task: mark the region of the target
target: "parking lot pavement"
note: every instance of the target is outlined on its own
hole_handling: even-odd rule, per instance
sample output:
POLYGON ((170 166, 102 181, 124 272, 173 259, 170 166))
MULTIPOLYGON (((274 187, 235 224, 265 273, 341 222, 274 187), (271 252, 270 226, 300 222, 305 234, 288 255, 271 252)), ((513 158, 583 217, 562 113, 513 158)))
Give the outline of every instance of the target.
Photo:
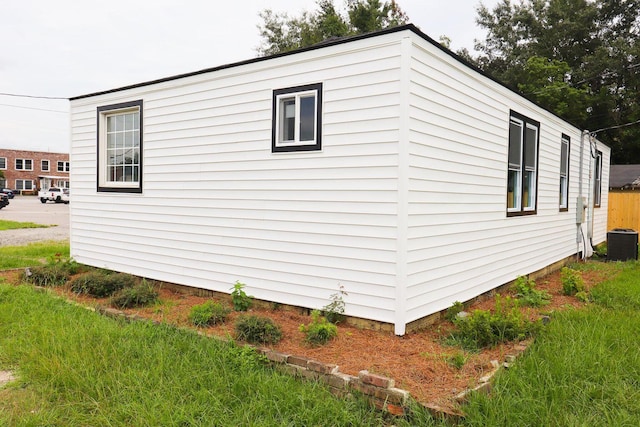
POLYGON ((69 239, 69 205, 50 202, 42 204, 38 198, 34 196, 18 196, 10 200, 10 205, 0 210, 0 219, 24 222, 32 222, 47 225, 56 225, 48 228, 5 230, 0 230, 0 246, 8 246, 25 244, 36 241, 55 240, 65 240, 69 239))

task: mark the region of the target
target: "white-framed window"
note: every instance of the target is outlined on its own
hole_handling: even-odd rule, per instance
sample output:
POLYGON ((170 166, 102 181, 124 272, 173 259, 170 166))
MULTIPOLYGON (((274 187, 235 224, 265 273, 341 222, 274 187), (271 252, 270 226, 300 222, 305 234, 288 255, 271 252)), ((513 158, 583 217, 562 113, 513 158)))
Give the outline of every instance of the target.
POLYGON ((142 167, 143 141, 142 132, 143 126, 142 99, 129 102, 98 107, 97 111, 98 129, 98 164, 97 191, 102 192, 127 192, 138 193, 142 192, 142 167))
POLYGON ((602 175, 602 152, 597 149, 595 153, 594 166, 594 207, 601 207, 601 197, 602 175))
POLYGON ((6 170, 7 168, 7 158, 5 157, 0 157, 0 170, 6 170))
POLYGON ((560 211, 568 211, 568 190, 569 176, 570 142, 570 137, 562 133, 561 140, 560 160, 559 205, 560 211))
POLYGON ((273 91, 272 108, 272 152, 311 151, 321 150, 321 143, 322 91, 322 83, 292 87, 273 91))
POLYGON ((16 158, 15 161, 15 169, 18 170, 33 170, 33 160, 31 159, 20 159, 16 158))
POLYGON ((16 179, 15 184, 15 189, 18 190, 32 190, 33 188, 33 182, 32 180, 28 180, 16 179))
POLYGON ((508 154, 507 199, 507 215, 510 216, 536 214, 537 192, 538 146, 539 138, 539 123, 511 110, 510 116, 508 154))
POLYGON ((41 160, 41 171, 44 172, 49 172, 50 168, 50 164, 49 160, 41 160))
POLYGON ((68 161, 57 161, 57 171, 60 172, 69 172, 70 168, 69 163, 68 161))

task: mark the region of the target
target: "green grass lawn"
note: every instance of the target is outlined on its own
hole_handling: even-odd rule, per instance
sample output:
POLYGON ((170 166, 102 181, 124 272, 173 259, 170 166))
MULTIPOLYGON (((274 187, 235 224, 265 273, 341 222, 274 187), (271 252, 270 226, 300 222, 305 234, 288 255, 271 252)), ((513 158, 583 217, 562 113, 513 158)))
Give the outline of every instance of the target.
POLYGON ((476 426, 640 426, 640 353, 638 349, 640 336, 640 263, 621 263, 621 273, 594 288, 592 292, 593 303, 584 309, 563 311, 552 315, 552 321, 536 339, 534 344, 513 367, 498 374, 491 397, 476 396, 465 409, 468 415, 465 425, 476 426))
MULTIPOLYGON (((358 398, 340 399, 333 396, 325 386, 310 382, 303 382, 273 370, 261 362, 252 350, 171 327, 144 322, 129 323, 108 318, 27 286, 0 285, 0 369, 14 369, 19 379, 0 391, 0 425, 15 426, 327 426, 369 426, 389 425, 383 415, 358 398)), ((394 425, 408 425, 403 419, 394 425)))
MULTIPOLYGON (((127 323, 104 317, 28 286, 9 286, 0 283, 0 369, 14 369, 19 379, 0 391, 0 425, 23 426, 41 425, 178 426, 297 426, 440 425, 419 409, 410 419, 388 419, 359 398, 337 399, 321 384, 300 381, 271 369, 248 349, 171 327, 142 322, 127 323)), ((606 263, 591 262, 576 266, 584 271, 603 270, 609 279, 590 290, 591 302, 584 308, 563 310, 551 313, 551 322, 542 330, 526 353, 509 368, 496 374, 492 396, 473 395, 463 410, 468 414, 463 426, 640 426, 640 353, 637 348, 640 341, 640 262, 606 263)), ((0 249, 0 264, 11 255, 24 266, 60 255, 69 257, 69 247, 66 241, 0 249)))
POLYGON ((69 245, 68 241, 60 241, 58 242, 39 242, 21 246, 12 246, 0 247, 0 270, 4 270, 14 268, 22 268, 41 264, 43 260, 51 259, 58 254, 63 257, 69 257, 69 245))
POLYGON ((5 230, 13 229, 32 228, 47 228, 52 226, 50 225, 44 225, 31 222, 21 222, 5 220, 0 220, 0 231, 5 230))

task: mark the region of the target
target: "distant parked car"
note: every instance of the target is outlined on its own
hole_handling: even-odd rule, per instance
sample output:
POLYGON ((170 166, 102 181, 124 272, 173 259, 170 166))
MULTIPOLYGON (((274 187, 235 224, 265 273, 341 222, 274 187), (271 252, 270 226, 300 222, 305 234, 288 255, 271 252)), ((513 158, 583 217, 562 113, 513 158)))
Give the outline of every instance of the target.
POLYGON ((40 200, 43 204, 48 201, 52 201, 56 203, 62 203, 69 204, 69 190, 65 188, 51 187, 47 190, 39 191, 38 196, 40 200))
POLYGON ((13 199, 15 196, 15 191, 7 188, 2 188, 0 191, 1 192, 7 195, 9 199, 13 199))
POLYGON ((9 205, 9 199, 7 195, 3 192, 0 192, 0 209, 4 208, 4 207, 9 205))

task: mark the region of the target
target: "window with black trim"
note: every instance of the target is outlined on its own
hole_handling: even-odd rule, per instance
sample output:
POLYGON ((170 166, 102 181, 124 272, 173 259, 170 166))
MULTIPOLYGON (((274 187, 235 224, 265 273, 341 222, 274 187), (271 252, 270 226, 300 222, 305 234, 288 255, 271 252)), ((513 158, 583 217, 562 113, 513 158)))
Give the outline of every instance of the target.
POLYGON ((49 172, 50 168, 49 160, 41 160, 41 171, 44 172, 49 172))
POLYGON ((560 161, 559 206, 559 211, 568 211, 568 195, 569 169, 570 147, 570 137, 562 133, 561 140, 560 161))
POLYGON ((142 100, 97 107, 97 151, 98 155, 97 168, 97 191, 102 192, 123 192, 138 193, 142 192, 142 170, 143 138, 142 134, 143 124, 142 100))
POLYGON ((539 123, 518 113, 511 111, 510 115, 508 157, 507 205, 507 216, 535 214, 537 199, 537 173, 538 167, 539 123))
POLYGON ((594 165, 594 207, 601 207, 601 196, 602 174, 602 152, 597 150, 596 150, 595 154, 594 165))
POLYGON ((322 87, 322 83, 314 84, 274 90, 272 102, 272 152, 313 151, 321 150, 322 87))

